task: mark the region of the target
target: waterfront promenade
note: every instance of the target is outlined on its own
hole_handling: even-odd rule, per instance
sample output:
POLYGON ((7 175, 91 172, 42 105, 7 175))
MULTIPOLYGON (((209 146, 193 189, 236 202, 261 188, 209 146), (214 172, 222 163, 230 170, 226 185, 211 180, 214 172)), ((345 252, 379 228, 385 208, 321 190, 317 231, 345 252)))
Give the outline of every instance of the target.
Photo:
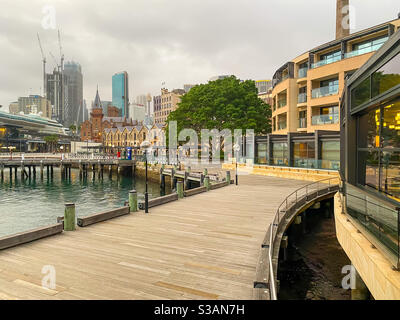
POLYGON ((278 206, 287 195, 308 182, 264 176, 248 175, 239 177, 239 186, 232 185, 153 208, 147 216, 142 211, 87 227, 16 247, 0 251, 0 299, 252 299, 254 281, 260 246, 278 206), (54 266, 56 271, 56 286, 55 290, 42 288, 42 268, 46 265, 54 266))

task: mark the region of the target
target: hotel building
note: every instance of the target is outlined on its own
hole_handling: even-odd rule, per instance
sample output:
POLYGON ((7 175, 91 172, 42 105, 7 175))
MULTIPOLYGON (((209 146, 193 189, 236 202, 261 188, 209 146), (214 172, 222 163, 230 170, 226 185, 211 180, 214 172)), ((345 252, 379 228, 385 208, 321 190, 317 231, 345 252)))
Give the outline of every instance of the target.
POLYGON ((169 114, 177 108, 178 104, 181 100, 181 96, 187 93, 182 89, 175 89, 170 92, 168 89, 163 88, 161 91, 161 106, 157 105, 154 109, 154 120, 156 124, 165 124, 167 120, 169 114))
POLYGON ((336 40, 318 46, 286 63, 276 71, 273 77, 272 102, 272 133, 266 137, 259 137, 256 141, 257 162, 275 165, 330 169, 338 169, 339 163, 340 142, 339 135, 340 127, 339 123, 340 115, 339 104, 346 80, 368 61, 375 52, 385 44, 388 40, 400 27, 400 19, 393 20, 352 34, 342 28, 340 22, 344 19, 341 9, 348 1, 338 0, 337 27, 336 40))

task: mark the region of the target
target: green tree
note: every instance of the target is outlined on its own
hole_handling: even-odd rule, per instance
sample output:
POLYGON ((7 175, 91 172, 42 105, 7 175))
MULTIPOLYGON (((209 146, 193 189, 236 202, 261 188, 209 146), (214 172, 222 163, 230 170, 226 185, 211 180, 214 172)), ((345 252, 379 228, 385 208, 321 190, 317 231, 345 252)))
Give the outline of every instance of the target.
POLYGON ((50 152, 54 152, 56 150, 56 146, 57 146, 59 140, 57 135, 48 135, 50 136, 45 136, 44 139, 47 145, 47 150, 50 152))
POLYGON ((69 126, 70 131, 74 134, 76 134, 77 127, 73 124, 69 126))
MULTIPOLYGON (((190 128, 195 130, 200 138, 200 133, 201 129, 217 129, 219 130, 228 129, 232 130, 237 129, 254 129, 255 134, 266 134, 271 132, 271 107, 262 100, 258 98, 256 86, 254 81, 248 80, 242 82, 234 76, 222 79, 193 87, 187 94, 183 95, 177 109, 169 114, 167 121, 177 121, 178 132, 185 128, 190 128)), ((168 126, 166 132, 168 137, 168 126)))

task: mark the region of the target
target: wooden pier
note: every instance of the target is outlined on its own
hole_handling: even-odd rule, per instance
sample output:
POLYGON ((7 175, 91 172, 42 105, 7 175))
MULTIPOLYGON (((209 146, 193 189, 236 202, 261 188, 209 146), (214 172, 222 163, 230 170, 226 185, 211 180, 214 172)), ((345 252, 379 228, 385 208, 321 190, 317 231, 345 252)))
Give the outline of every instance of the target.
POLYGON ((0 251, 0 299, 252 299, 253 286, 261 243, 279 205, 288 194, 306 183, 302 181, 260 176, 239 176, 239 186, 232 185, 193 196, 152 208, 149 214, 133 213, 85 227, 26 244, 0 251), (56 287, 52 289, 42 287, 43 271, 44 266, 54 266, 56 273, 56 287))
MULTIPOLYGON (((90 171, 93 173, 93 178, 97 174, 99 178, 103 178, 106 170, 111 177, 114 169, 119 177, 122 170, 130 171, 134 177, 138 165, 144 163, 133 160, 101 159, 44 159, 37 158, 24 160, 8 160, 0 159, 0 178, 3 182, 8 171, 10 181, 17 180, 20 175, 20 180, 31 179, 36 179, 38 174, 42 180, 46 176, 49 180, 54 177, 54 167, 60 167, 61 177, 67 179, 71 179, 71 168, 79 169, 79 174, 80 178, 87 178, 90 171)), ((222 177, 219 177, 217 173, 207 173, 207 170, 202 172, 192 172, 188 166, 185 170, 178 170, 177 166, 172 166, 166 167, 163 165, 160 170, 160 185, 165 187, 165 178, 169 176, 171 183, 171 188, 175 190, 177 181, 184 181, 184 190, 191 189, 193 183, 197 186, 203 186, 205 175, 208 175, 211 182, 215 182, 222 181, 222 177)))

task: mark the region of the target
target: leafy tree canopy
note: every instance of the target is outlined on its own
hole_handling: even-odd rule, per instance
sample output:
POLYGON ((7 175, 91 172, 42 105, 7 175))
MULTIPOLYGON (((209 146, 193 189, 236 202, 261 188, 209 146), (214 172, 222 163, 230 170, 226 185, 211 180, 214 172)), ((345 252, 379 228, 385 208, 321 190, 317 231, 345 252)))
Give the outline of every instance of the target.
POLYGON ((265 134, 270 132, 271 126, 271 107, 262 100, 258 98, 256 86, 254 81, 250 80, 242 82, 232 75, 232 77, 221 79, 193 87, 187 94, 183 95, 177 109, 169 114, 167 121, 177 121, 178 128, 178 132, 185 128, 190 128, 195 130, 200 135, 201 129, 216 129, 220 130, 227 129, 254 129, 255 134, 265 134))

